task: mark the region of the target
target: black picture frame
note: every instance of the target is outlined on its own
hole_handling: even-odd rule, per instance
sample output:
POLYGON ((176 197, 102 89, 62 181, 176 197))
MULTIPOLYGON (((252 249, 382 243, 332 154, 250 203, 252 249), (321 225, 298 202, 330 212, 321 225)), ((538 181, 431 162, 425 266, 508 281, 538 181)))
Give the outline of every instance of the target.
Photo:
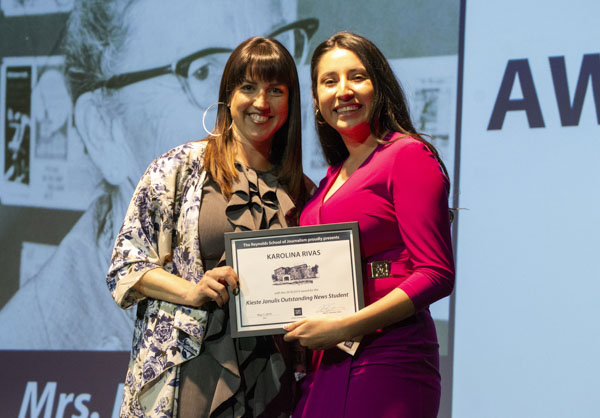
POLYGON ((233 338, 286 333, 283 325, 310 316, 316 312, 326 315, 338 315, 356 312, 364 307, 364 296, 358 222, 342 223, 225 233, 226 264, 232 266, 240 277, 240 292, 236 296, 230 291, 229 307, 231 334, 233 338), (317 261, 321 263, 327 277, 320 277, 319 264, 309 265, 317 261), (339 293, 331 292, 332 287, 341 289, 339 293), (265 294, 260 293, 263 289, 267 290, 265 294))

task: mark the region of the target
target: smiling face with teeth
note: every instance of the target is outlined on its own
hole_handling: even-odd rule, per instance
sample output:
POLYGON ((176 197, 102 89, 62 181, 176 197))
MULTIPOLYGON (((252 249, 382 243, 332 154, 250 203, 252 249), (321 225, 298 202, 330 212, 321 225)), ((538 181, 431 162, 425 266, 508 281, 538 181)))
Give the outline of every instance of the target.
POLYGON ((341 48, 335 48, 322 55, 317 65, 317 81, 315 103, 318 107, 325 121, 341 135, 344 141, 349 140, 363 142, 371 134, 369 124, 374 101, 374 90, 373 85, 365 67, 356 54, 349 50, 341 48))
POLYGON ((286 121, 288 116, 288 105, 289 89, 285 84, 273 81, 269 82, 260 80, 255 80, 248 77, 234 90, 229 105, 233 122, 233 133, 237 140, 258 148, 270 148, 273 136, 283 125, 286 121))

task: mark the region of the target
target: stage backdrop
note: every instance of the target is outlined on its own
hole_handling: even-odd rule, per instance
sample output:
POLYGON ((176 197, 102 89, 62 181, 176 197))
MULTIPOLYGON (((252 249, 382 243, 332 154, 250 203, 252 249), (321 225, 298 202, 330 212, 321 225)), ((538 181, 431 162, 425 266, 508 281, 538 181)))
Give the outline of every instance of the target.
MULTIPOLYGON (((251 35, 273 35, 282 41, 295 55, 303 91, 303 160, 306 173, 317 183, 326 169, 315 138, 308 66, 311 52, 317 44, 338 30, 353 30, 373 40, 389 58, 410 99, 414 121, 420 131, 430 134, 452 173, 454 166, 459 1, 382 1, 372 4, 356 1, 225 0, 218 2, 191 0, 34 1, 0 0, 0 229, 2 277, 0 296, 0 347, 4 368, 0 376, 2 416, 39 417, 100 417, 117 416, 135 312, 120 310, 110 298, 105 282, 112 244, 135 184, 148 162, 173 146, 207 136, 202 128, 202 112, 217 100, 217 88, 226 54, 207 54, 190 61, 190 72, 187 78, 170 74, 144 79, 115 90, 103 91, 94 88, 94 82, 112 75, 165 66, 207 48, 232 48, 251 35)), ((450 398, 452 391, 452 303, 449 298, 431 307, 440 338, 443 386, 441 417, 450 416, 450 398)), ((208 112, 206 125, 211 129, 214 113, 208 112)))
POLYGON ((599 1, 525 1, 510 0, 499 2, 467 1, 464 32, 464 62, 460 148, 460 207, 458 238, 453 400, 453 417, 600 417, 598 395, 600 330, 599 321, 600 270, 597 259, 600 248, 600 195, 598 165, 600 157, 600 30, 598 23, 599 1))

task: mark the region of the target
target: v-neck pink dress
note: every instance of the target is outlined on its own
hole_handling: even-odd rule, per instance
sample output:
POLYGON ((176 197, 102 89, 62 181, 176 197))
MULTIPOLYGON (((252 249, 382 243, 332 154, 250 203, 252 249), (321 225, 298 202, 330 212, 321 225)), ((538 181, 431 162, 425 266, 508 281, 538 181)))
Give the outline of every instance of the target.
POLYGON ((387 135, 388 144, 380 144, 340 188, 324 200, 342 166, 331 167, 303 211, 300 220, 301 225, 311 225, 355 221, 359 223, 363 270, 369 261, 391 260, 391 277, 372 279, 363 271, 365 305, 370 304, 399 287, 412 299, 416 313, 409 318, 364 337, 356 354, 352 357, 336 348, 315 352, 312 371, 306 379, 302 397, 293 417, 436 417, 440 398, 440 383, 438 345, 435 327, 428 308, 431 303, 450 294, 454 284, 454 270, 448 204, 448 181, 435 157, 423 143, 398 133, 387 135))

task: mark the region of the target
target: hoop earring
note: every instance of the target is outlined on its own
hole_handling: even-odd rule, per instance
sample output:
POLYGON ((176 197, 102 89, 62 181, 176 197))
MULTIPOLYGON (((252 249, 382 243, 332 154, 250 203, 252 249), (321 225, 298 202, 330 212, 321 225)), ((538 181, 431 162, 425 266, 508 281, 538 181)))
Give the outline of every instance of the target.
MULTIPOLYGON (((208 106, 203 113, 202 122, 203 129, 204 129, 206 133, 210 136, 216 137, 222 135, 220 134, 215 134, 208 130, 205 124, 205 120, 207 113, 210 109, 216 105, 218 106, 220 104, 225 105, 224 101, 223 103, 218 101, 208 106)), ((230 125, 227 130, 231 129, 233 124, 233 120, 230 125)))
POLYGON ((319 108, 317 106, 315 109, 315 118, 318 124, 323 125, 327 124, 322 115, 319 108))

